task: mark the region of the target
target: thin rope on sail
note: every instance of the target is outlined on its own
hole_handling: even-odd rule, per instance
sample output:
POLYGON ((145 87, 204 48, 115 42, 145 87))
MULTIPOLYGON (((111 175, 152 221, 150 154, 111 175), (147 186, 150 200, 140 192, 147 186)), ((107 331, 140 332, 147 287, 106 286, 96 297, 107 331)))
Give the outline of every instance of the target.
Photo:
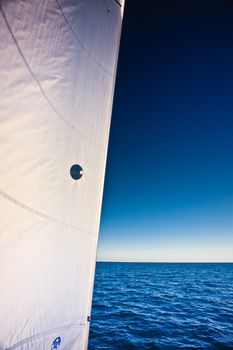
MULTIPOLYGON (((76 127, 68 122, 68 121, 57 109, 53 104, 50 99, 47 95, 42 86, 41 83, 37 77, 32 70, 21 48, 20 47, 18 42, 14 34, 8 21, 5 13, 0 2, 0 11, 2 15, 3 19, 8 30, 17 49, 23 61, 29 72, 35 81, 42 95, 45 99, 55 114, 71 129, 79 136, 86 140, 90 143, 93 144, 93 140, 84 135, 78 131, 76 127)), ((97 147, 101 149, 103 148, 100 144, 96 143, 95 142, 95 147, 97 147)))
POLYGON ((65 21, 71 32, 74 37, 85 51, 94 62, 100 67, 108 74, 112 77, 113 75, 113 73, 112 73, 100 63, 98 59, 92 54, 82 42, 75 32, 72 26, 66 16, 61 5, 58 0, 55 0, 60 10, 65 21))
POLYGON ((114 8, 118 8, 119 10, 119 6, 121 9, 122 5, 121 2, 118 0, 105 0, 107 1, 114 5, 114 8))
POLYGON ((95 234, 91 232, 76 226, 68 223, 66 223, 48 215, 33 208, 19 201, 5 192, 0 189, 0 196, 1 196, 19 207, 32 213, 33 214, 38 216, 42 218, 65 227, 68 227, 82 232, 89 235, 94 236, 95 236, 95 234))
POLYGON ((121 4, 120 1, 117 0, 113 0, 121 7, 123 6, 121 4))
POLYGON ((13 350, 18 348, 18 347, 38 339, 44 336, 45 336, 56 333, 56 332, 60 332, 67 329, 76 328, 81 326, 85 326, 86 322, 82 321, 77 321, 79 322, 69 324, 65 326, 52 329, 50 329, 41 333, 35 335, 22 340, 23 341, 21 341, 6 349, 7 350, 13 350))

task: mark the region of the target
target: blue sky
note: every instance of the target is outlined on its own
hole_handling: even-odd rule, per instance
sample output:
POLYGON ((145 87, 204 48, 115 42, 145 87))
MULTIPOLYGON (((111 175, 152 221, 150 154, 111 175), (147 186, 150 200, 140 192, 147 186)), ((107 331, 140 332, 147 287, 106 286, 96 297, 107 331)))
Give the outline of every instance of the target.
POLYGON ((175 4, 172 0, 149 2, 146 6, 139 1, 128 0, 126 4, 113 111, 98 253, 98 260, 131 261, 233 261, 233 52, 233 3, 229 1, 204 1, 200 4, 185 1, 175 4))

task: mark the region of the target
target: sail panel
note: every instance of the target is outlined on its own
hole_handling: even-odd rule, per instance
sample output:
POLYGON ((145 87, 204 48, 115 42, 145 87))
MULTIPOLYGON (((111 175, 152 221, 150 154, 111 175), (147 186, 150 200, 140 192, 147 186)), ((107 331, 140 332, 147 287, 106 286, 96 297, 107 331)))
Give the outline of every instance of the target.
POLYGON ((73 350, 86 348, 86 336, 89 326, 87 319, 89 315, 93 284, 93 271, 95 260, 107 149, 117 55, 120 37, 123 9, 112 0, 54 0, 50 1, 12 0, 2 0, 0 6, 1 93, 0 104, 0 172, 1 176, 0 189, 0 328, 0 349, 53 349, 53 341, 60 337, 60 349, 73 350), (75 164, 80 165, 84 173, 80 180, 75 181, 70 174, 70 168, 75 164))

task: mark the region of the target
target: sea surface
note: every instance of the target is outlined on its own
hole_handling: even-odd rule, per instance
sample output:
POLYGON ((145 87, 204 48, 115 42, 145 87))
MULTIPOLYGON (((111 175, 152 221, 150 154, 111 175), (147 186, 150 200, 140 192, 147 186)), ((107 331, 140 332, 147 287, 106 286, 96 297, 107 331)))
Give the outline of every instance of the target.
POLYGON ((89 346, 89 350, 146 350, 167 349, 171 350, 182 349, 233 349, 233 264, 205 263, 107 263, 97 262, 89 346))

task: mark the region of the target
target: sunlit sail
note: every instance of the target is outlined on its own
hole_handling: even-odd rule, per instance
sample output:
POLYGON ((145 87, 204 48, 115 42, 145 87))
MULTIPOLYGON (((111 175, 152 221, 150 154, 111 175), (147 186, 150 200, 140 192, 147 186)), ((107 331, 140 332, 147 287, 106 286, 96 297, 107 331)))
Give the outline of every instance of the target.
POLYGON ((124 4, 124 0, 1 0, 0 5, 1 88, 0 105, 0 287, 0 350, 41 350, 48 349, 81 350, 87 347, 98 234, 106 159, 117 60, 124 4))

